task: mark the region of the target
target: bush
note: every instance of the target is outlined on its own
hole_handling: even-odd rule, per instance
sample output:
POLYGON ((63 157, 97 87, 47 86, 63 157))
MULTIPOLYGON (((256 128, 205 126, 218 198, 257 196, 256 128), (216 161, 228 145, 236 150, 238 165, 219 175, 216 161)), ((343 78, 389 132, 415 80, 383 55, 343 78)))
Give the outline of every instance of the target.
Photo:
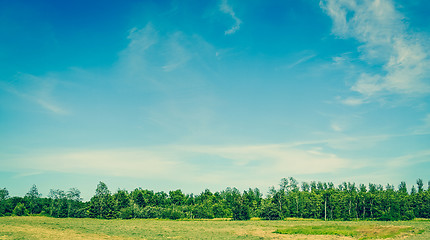
POLYGON ((174 220, 182 218, 184 218, 184 214, 183 212, 178 210, 174 208, 165 208, 163 212, 161 217, 166 219, 170 219, 174 220))
POLYGON ((126 207, 128 208, 123 208, 120 210, 119 217, 123 219, 130 219, 134 217, 133 211, 132 207, 126 207))
POLYGON ((85 207, 81 207, 83 208, 74 209, 71 213, 71 216, 75 218, 85 218, 89 217, 88 215, 85 207))
POLYGON ((13 215, 20 216, 28 216, 29 212, 25 207, 26 206, 22 203, 18 203, 14 209, 13 211, 13 215))
POLYGON ((278 220, 282 219, 282 215, 279 209, 276 205, 272 203, 268 203, 267 205, 263 206, 261 210, 260 217, 265 220, 278 220))
POLYGON ((406 221, 407 220, 413 220, 415 217, 414 212, 410 210, 408 210, 408 212, 407 210, 403 216, 402 214, 402 220, 406 221))
POLYGON ((232 217, 232 213, 231 210, 224 205, 219 203, 215 203, 212 208, 213 216, 217 218, 225 218, 232 217))
POLYGON ((213 219, 214 217, 214 215, 211 206, 210 206, 207 204, 200 204, 193 206, 192 212, 194 217, 194 218, 207 219, 213 219))
POLYGON ((138 217, 145 218, 160 218, 162 214, 162 209, 161 207, 157 207, 147 206, 143 208, 141 212, 141 216, 138 217))
POLYGON ((249 207, 246 205, 240 204, 238 203, 234 205, 232 209, 233 215, 233 220, 248 220, 251 218, 250 211, 249 207))

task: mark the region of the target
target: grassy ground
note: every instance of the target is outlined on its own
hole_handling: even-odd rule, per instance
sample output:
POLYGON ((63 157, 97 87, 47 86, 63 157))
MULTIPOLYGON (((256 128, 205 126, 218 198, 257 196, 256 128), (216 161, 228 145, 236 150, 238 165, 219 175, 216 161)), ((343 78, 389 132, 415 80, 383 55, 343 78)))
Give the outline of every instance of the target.
POLYGON ((430 221, 424 220, 401 222, 374 222, 370 221, 348 222, 333 222, 298 220, 276 221, 242 221, 208 220, 194 221, 146 220, 142 219, 122 220, 76 219, 58 219, 46 217, 30 216, 32 217, 0 217, 0 239, 370 239, 392 237, 396 239, 430 239, 430 221))

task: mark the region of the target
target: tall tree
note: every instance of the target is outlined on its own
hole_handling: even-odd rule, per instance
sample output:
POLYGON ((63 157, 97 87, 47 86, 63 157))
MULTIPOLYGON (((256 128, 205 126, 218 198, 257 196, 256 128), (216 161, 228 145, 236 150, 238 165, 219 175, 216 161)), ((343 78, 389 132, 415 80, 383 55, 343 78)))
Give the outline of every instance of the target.
POLYGON ((421 178, 417 179, 417 183, 416 181, 417 185, 418 193, 422 193, 423 191, 423 180, 421 178))
POLYGON ((5 215, 7 210, 6 201, 9 197, 9 193, 7 189, 5 188, 1 189, 0 190, 0 216, 1 216, 5 215))
POLYGON ((29 206, 30 210, 29 210, 31 214, 38 213, 39 211, 37 203, 38 197, 39 199, 42 195, 38 192, 37 186, 34 184, 33 184, 29 191, 26 195, 26 196, 29 200, 29 206))
POLYGON ((78 205, 76 204, 82 200, 81 195, 80 197, 81 191, 76 188, 71 188, 66 194, 67 199, 67 203, 68 207, 67 216, 70 217, 73 215, 71 214, 75 214, 78 209, 76 209, 78 205))
POLYGON ((185 201, 185 196, 179 188, 178 190, 172 191, 169 192, 169 199, 173 205, 182 205, 185 201))
POLYGON ((402 181, 399 186, 398 189, 399 192, 403 194, 407 194, 407 187, 406 182, 402 181))
POLYGON ((110 195, 110 192, 106 184, 105 183, 100 181, 98 185, 97 186, 95 196, 97 197, 101 197, 105 196, 110 195))
POLYGON ((38 198, 42 196, 38 191, 37 187, 34 183, 26 195, 28 197, 33 199, 38 198))
POLYGON ((310 185, 306 182, 302 182, 302 186, 301 187, 302 191, 307 192, 311 191, 310 190, 310 185))
POLYGON ((9 193, 7 189, 5 188, 1 189, 0 190, 0 201, 4 201, 5 200, 9 197, 9 193))
POLYGON ((111 195, 109 190, 106 184, 102 182, 98 182, 100 183, 97 186, 95 195, 90 201, 90 212, 93 217, 105 219, 113 218, 115 217, 114 206, 114 202, 111 195))

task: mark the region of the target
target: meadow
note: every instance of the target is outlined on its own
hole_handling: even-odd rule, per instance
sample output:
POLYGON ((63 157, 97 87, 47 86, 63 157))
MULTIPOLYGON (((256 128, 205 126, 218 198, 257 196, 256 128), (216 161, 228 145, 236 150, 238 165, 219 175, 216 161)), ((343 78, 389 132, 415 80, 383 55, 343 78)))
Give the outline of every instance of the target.
POLYGON ((148 219, 131 219, 127 220, 115 219, 114 220, 65 218, 61 219, 57 218, 38 216, 16 217, 0 217, 0 239, 430 239, 430 220, 398 221, 393 222, 357 221, 327 221, 303 219, 288 219, 281 221, 252 220, 248 221, 233 221, 226 219, 198 220, 170 220, 148 219))

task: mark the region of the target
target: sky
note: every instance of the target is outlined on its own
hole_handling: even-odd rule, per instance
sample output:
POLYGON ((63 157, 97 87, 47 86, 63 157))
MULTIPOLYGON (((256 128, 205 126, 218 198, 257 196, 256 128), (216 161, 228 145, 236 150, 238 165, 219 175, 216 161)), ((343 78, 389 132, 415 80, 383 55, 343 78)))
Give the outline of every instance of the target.
POLYGON ((257 187, 265 194, 270 186, 277 186, 282 178, 292 176, 300 182, 311 181, 370 183, 397 185, 406 180, 409 189, 419 177, 426 183, 430 178, 430 2, 423 0, 329 0, 265 1, 253 0, 169 1, 143 0, 109 1, 1 0, 0 14, 0 188, 7 188, 11 196, 24 196, 34 183, 44 197, 52 189, 78 188, 86 201, 93 196, 99 180, 105 182, 113 193, 118 189, 133 190, 138 187, 160 191, 181 189, 186 193, 198 194, 205 190, 220 191, 228 187, 236 187, 240 190, 257 187))

